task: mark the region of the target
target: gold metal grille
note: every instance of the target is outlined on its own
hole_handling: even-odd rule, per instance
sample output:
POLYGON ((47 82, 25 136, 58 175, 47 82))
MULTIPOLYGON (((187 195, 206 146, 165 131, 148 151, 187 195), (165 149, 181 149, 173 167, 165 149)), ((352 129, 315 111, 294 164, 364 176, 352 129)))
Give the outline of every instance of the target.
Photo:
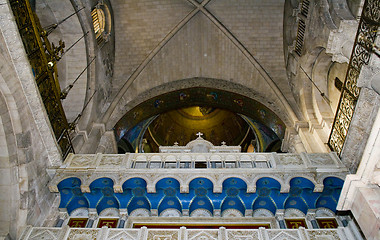
POLYGON ((10 4, 26 51, 34 74, 36 82, 48 116, 55 136, 61 149, 63 158, 65 158, 69 153, 74 151, 69 134, 69 126, 60 99, 60 89, 57 72, 56 63, 60 58, 63 53, 64 43, 60 40, 59 46, 55 46, 49 42, 46 31, 41 26, 37 16, 32 11, 28 0, 10 0, 10 4))
POLYGON ((298 26, 296 42, 295 49, 295 51, 299 57, 300 56, 302 55, 302 51, 304 43, 304 38, 306 27, 305 21, 303 19, 299 19, 298 26))
POLYGON ((362 66, 368 64, 372 53, 371 49, 376 39, 378 27, 380 26, 380 0, 366 0, 363 9, 351 57, 342 91, 340 100, 331 132, 328 143, 332 151, 337 152, 340 156, 354 112, 357 101, 360 93, 360 89, 357 85, 357 82, 362 66))
POLYGON ((310 1, 308 0, 303 0, 302 3, 301 10, 301 14, 306 18, 307 18, 309 9, 310 1))
POLYGON ((300 12, 298 22, 298 26, 296 39, 295 48, 294 50, 298 56, 301 56, 302 55, 302 51, 304 44, 304 39, 306 28, 306 20, 308 16, 309 8, 310 3, 309 0, 303 0, 300 7, 300 12))
POLYGON ((96 36, 97 42, 99 45, 104 42, 103 36, 105 29, 105 25, 106 25, 105 21, 106 21, 104 12, 101 8, 97 7, 93 9, 91 13, 93 22, 94 30, 96 36))

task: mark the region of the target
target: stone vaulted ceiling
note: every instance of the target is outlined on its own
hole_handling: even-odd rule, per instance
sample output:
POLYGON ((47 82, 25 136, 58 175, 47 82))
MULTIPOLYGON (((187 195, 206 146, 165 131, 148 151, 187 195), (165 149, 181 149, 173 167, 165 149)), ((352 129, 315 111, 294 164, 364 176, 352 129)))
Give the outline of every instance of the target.
POLYGON ((185 79, 200 78, 218 79, 245 86, 253 90, 255 98, 273 110, 289 124, 297 120, 296 107, 286 76, 283 48, 283 22, 284 0, 240 0, 236 1, 226 0, 132 0, 111 0, 114 16, 115 38, 115 71, 112 84, 114 99, 103 120, 108 120, 108 127, 113 126, 131 107, 127 105, 150 89, 161 86, 169 82, 185 79))

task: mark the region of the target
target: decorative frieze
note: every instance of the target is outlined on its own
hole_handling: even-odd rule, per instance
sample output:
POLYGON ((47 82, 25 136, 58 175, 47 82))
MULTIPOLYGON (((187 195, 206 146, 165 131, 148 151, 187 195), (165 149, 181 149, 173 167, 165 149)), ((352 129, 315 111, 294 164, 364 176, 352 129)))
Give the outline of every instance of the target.
POLYGON ((317 230, 301 228, 297 229, 268 229, 264 228, 256 229, 228 229, 221 227, 218 229, 189 229, 182 227, 179 229, 152 229, 144 227, 137 229, 121 229, 115 228, 111 229, 106 227, 81 229, 82 228, 54 228, 32 227, 28 227, 23 234, 20 240, 43 239, 55 240, 56 239, 72 239, 91 240, 95 239, 104 240, 114 240, 118 239, 137 240, 157 239, 174 240, 194 239, 215 240, 220 239, 227 240, 246 239, 269 240, 290 239, 294 240, 305 239, 315 239, 351 240, 355 239, 345 234, 345 228, 341 227, 334 229, 321 229, 317 230))

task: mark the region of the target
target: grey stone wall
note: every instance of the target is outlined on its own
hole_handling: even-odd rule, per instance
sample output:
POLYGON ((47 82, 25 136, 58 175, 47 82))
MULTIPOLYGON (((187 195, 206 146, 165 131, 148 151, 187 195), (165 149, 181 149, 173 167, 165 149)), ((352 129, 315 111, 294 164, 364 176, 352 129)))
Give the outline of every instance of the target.
POLYGON ((11 239, 16 239, 22 228, 25 224, 41 225, 47 214, 54 200, 54 195, 49 194, 47 186, 50 178, 46 171, 46 167, 57 166, 61 165, 61 157, 39 94, 34 79, 27 57, 10 9, 8 5, 0 5, 0 12, 0 81, 1 129, 0 133, 4 133, 1 142, 1 146, 8 151, 2 151, 1 162, 1 191, 0 203, 1 211, 0 221, 5 225, 1 232, 8 232, 11 239))

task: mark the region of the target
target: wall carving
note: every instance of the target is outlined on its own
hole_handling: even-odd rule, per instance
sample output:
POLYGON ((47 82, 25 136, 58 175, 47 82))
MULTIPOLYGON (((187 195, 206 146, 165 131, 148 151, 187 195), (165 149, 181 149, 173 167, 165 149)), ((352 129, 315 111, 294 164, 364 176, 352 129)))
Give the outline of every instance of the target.
POLYGON ((212 213, 206 209, 199 208, 197 209, 192 212, 191 211, 190 217, 199 218, 208 217, 212 217, 212 213))
POLYGON ((39 231, 38 230, 32 231, 32 232, 29 239, 34 240, 44 239, 47 240, 54 240, 58 239, 59 234, 59 229, 55 230, 55 229, 46 229, 39 231))
POLYGON ((268 230, 268 236, 270 240, 296 240, 300 239, 298 234, 298 230, 268 230))
POLYGON ((134 217, 149 217, 150 215, 150 214, 149 210, 143 208, 139 208, 134 210, 129 214, 129 216, 134 217))
POLYGON ((79 208, 75 209, 72 213, 71 211, 70 217, 87 217, 89 216, 89 212, 87 208, 79 208))
POLYGON ((67 238, 67 240, 98 240, 101 234, 100 229, 70 229, 70 232, 67 238))
POLYGON ((148 239, 157 240, 178 240, 178 231, 176 230, 150 230, 148 233, 148 239))
POLYGON ((290 209, 286 209, 284 215, 286 217, 291 217, 289 218, 297 217, 301 217, 301 218, 305 217, 305 214, 301 211, 297 209, 293 208, 288 208, 290 209))
POLYGON ((69 227, 56 228, 28 227, 21 236, 20 240, 45 239, 53 240, 57 239, 68 240, 92 240, 97 239, 114 240, 118 240, 122 239, 127 240, 188 240, 215 240, 219 239, 232 240, 292 240, 304 239, 317 240, 323 239, 340 240, 358 240, 352 238, 351 235, 345 234, 348 229, 340 227, 336 229, 307 229, 303 228, 295 229, 267 229, 263 228, 257 229, 227 229, 223 227, 216 229, 186 229, 184 226, 179 229, 151 229, 144 227, 137 229, 112 229, 105 227, 96 229, 94 228, 85 229, 67 228, 69 227))
POLYGON ((227 209, 223 211, 222 214, 223 217, 243 217, 243 214, 239 211, 235 209, 227 209))
POLYGON ((316 217, 333 217, 335 216, 334 212, 328 209, 324 208, 321 208, 317 209, 317 210, 315 214, 316 217))
POLYGON ((251 231, 253 230, 231 230, 227 229, 226 232, 227 230, 228 239, 233 240, 252 240, 259 239, 259 235, 257 230, 251 231))
POLYGON ((188 233, 188 239, 191 240, 217 240, 218 238, 218 231, 216 230, 212 231, 212 230, 207 231, 191 230, 188 233))
POLYGON ((100 217, 119 217, 119 210, 116 208, 109 208, 105 209, 101 212, 99 214, 100 217))
POLYGON ((274 216, 272 212, 266 209, 255 209, 257 210, 253 211, 253 217, 272 217, 274 216))
POLYGON ((134 240, 138 239, 138 236, 139 230, 129 229, 125 231, 121 230, 114 229, 110 229, 107 240, 108 239, 111 240, 122 240, 120 239, 129 240, 134 240))
POLYGON ((180 211, 176 209, 170 208, 169 209, 165 209, 165 210, 161 212, 160 217, 180 217, 182 215, 180 211))

